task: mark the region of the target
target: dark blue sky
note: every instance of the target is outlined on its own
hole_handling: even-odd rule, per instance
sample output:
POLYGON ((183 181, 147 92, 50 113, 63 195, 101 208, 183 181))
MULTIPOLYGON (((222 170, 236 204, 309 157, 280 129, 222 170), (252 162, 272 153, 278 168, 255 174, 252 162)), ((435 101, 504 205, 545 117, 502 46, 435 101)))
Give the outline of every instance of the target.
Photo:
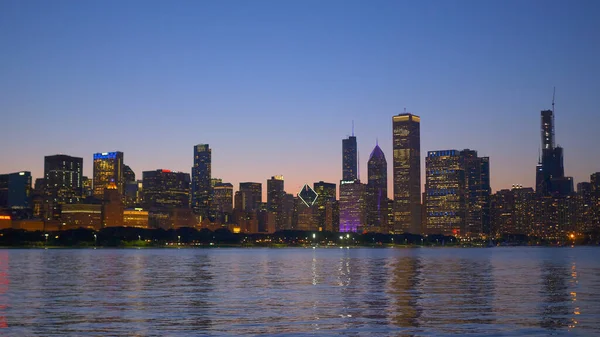
POLYGON ((325 181, 338 182, 341 177, 341 139, 350 134, 353 119, 360 152, 361 177, 366 180, 366 162, 377 138, 388 159, 391 194, 391 118, 405 109, 422 117, 421 140, 423 163, 428 150, 472 148, 491 158, 492 187, 495 191, 517 183, 532 187, 540 142, 539 110, 551 108, 552 86, 556 86, 556 141, 565 148, 565 171, 579 183, 600 169, 599 127, 600 59, 600 1, 332 1, 5 1, 0 1, 0 110, 2 118, 0 173, 29 169, 36 178, 43 174, 43 155, 61 153, 84 157, 84 174, 91 175, 92 152, 123 150, 127 162, 141 178, 141 171, 162 168, 190 172, 194 143, 209 143, 213 150, 213 176, 236 184, 240 181, 265 182, 271 175, 284 174, 288 192, 296 192, 304 182, 325 181))

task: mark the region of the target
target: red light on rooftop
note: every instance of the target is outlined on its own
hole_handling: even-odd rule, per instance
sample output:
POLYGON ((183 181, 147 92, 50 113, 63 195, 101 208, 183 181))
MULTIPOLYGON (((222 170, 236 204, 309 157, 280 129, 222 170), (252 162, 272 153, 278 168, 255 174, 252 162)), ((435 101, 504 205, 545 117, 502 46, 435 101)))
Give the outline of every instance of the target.
POLYGON ((170 173, 171 171, 172 170, 162 169, 162 172, 165 173, 170 173))

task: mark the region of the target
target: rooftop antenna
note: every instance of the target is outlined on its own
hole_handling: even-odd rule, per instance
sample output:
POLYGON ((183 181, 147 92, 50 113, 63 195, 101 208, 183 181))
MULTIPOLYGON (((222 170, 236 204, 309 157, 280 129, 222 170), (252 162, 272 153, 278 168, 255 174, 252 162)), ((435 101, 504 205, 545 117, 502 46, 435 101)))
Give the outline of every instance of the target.
POLYGON ((554 115, 555 98, 555 87, 553 87, 553 91, 552 106, 552 111, 554 115))
POLYGON ((378 146, 378 139, 376 136, 376 146, 378 146))
POLYGON ((359 151, 357 148, 357 178, 359 182, 360 180, 360 164, 359 155, 359 151))
POLYGON ((352 120, 352 135, 354 138, 354 120, 352 120))
POLYGON ((406 107, 404 107, 404 113, 406 113, 406 107))

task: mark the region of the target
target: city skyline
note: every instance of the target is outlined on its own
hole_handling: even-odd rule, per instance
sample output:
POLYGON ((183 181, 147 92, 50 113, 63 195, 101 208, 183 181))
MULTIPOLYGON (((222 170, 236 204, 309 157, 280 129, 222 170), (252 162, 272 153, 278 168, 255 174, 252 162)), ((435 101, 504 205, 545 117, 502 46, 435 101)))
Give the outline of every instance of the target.
MULTIPOLYGON (((555 133, 564 151, 565 176, 573 176, 575 185, 599 170, 600 149, 595 146, 595 125, 600 125, 594 94, 599 91, 600 53, 596 3, 529 2, 525 3, 485 2, 409 4, 381 1, 374 6, 358 2, 265 3, 192 3, 174 7, 143 2, 144 11, 134 4, 72 2, 68 7, 47 3, 3 2, 0 6, 0 41, 13 48, 0 56, 1 110, 11 124, 0 136, 3 146, 0 172, 31 171, 33 179, 43 177, 43 157, 61 153, 84 159, 83 175, 92 177, 92 153, 122 151, 126 162, 140 178, 142 172, 161 168, 190 173, 190 146, 209 143, 213 150, 212 175, 236 186, 242 181, 262 182, 265 196, 266 180, 273 175, 284 175, 288 192, 295 193, 306 183, 340 181, 340 139, 350 135, 353 120, 360 158, 361 181, 366 181, 367 158, 377 140, 387 159, 392 159, 391 117, 406 110, 421 117, 421 153, 441 149, 473 149, 490 158, 492 191, 519 185, 535 187, 535 168, 539 150, 539 111, 551 108, 552 87, 556 86, 555 133), (403 13, 408 20, 398 20, 396 13, 403 13), (154 24, 157 17, 166 25, 154 24), (367 17, 371 25, 362 24, 367 17)), ((421 186, 424 182, 425 156, 421 155, 421 186)), ((394 174, 388 164, 388 179, 394 174)), ((388 181, 388 195, 394 190, 388 181)))

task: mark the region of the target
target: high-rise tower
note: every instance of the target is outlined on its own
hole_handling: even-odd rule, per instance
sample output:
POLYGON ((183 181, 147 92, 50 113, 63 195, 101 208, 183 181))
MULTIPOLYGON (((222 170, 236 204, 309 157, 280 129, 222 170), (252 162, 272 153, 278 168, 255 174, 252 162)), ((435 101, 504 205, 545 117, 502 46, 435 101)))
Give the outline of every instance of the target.
POLYGON ((192 168, 192 207, 195 213, 203 217, 207 217, 209 212, 211 192, 211 150, 208 144, 199 144, 194 146, 194 164, 192 168))
POLYGON ((394 232, 401 232, 420 233, 421 186, 420 151, 420 117, 409 113, 404 113, 393 117, 393 182, 394 204, 394 232))
POLYGON ((357 166, 358 159, 357 158, 357 144, 356 137, 353 135, 347 138, 342 140, 342 148, 343 152, 342 165, 342 180, 346 181, 350 181, 358 179, 357 166))
POLYGON ((553 95, 552 110, 545 110, 541 111, 541 132, 542 150, 541 161, 536 168, 536 192, 544 195, 565 196, 573 193, 573 182, 572 177, 565 177, 564 173, 563 154, 563 148, 555 145, 554 103, 554 97, 553 95))
POLYGON ((372 232, 389 232, 389 228, 387 228, 388 195, 387 184, 387 162, 384 153, 377 144, 371 153, 368 163, 368 181, 366 189, 367 215, 367 225, 365 229, 372 232))
POLYGON ((60 205, 67 204, 75 204, 80 202, 83 195, 82 182, 83 158, 73 157, 66 155, 53 155, 44 157, 44 165, 45 193, 44 201, 46 218, 57 218, 60 214, 60 205))
POLYGON ((272 176, 271 179, 267 180, 267 211, 274 213, 275 229, 277 231, 284 229, 283 224, 282 207, 283 209, 283 199, 285 194, 284 187, 284 178, 280 175, 272 176))
POLYGON ((100 199, 104 199, 104 190, 113 182, 119 195, 123 194, 124 181, 123 177, 124 171, 124 166, 123 162, 124 156, 123 152, 116 151, 118 152, 111 152, 97 153, 93 155, 93 193, 96 198, 100 199))

